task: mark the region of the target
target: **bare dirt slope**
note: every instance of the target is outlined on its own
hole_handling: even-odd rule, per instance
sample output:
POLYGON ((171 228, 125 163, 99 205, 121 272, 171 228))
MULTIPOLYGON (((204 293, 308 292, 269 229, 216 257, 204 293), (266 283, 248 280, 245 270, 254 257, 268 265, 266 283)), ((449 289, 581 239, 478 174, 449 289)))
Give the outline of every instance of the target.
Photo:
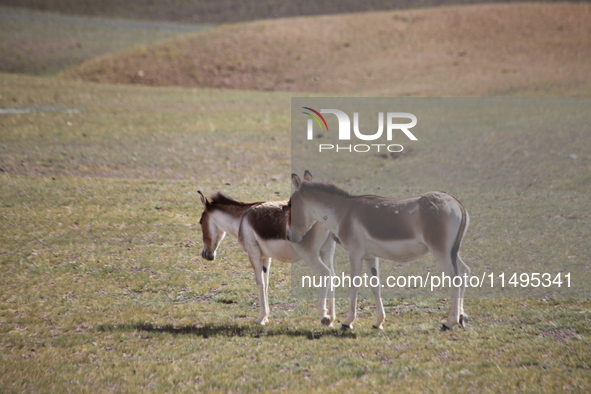
POLYGON ((223 88, 368 95, 472 95, 553 94, 589 92, 591 69, 591 4, 561 4, 529 3, 516 4, 484 5, 262 21, 216 28, 206 32, 90 61, 64 74, 68 78, 100 82, 223 88))

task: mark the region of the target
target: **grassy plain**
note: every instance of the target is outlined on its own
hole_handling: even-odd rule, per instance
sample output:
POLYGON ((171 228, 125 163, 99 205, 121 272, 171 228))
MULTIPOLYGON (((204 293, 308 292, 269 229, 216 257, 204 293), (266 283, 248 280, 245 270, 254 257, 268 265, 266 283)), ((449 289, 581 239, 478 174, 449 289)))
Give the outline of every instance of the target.
MULTIPOLYGON (((215 262, 202 261, 197 190, 212 192, 219 189, 244 200, 283 198, 289 194, 288 94, 100 85, 3 74, 0 81, 3 103, 25 107, 49 104, 81 111, 77 113, 38 113, 2 115, 0 198, 2 214, 0 321, 2 356, 0 364, 1 386, 4 392, 102 391, 288 390, 315 391, 369 390, 438 391, 442 388, 464 391, 585 391, 589 389, 591 303, 587 300, 541 299, 468 299, 465 303, 472 322, 468 329, 442 333, 437 330, 447 313, 448 299, 387 300, 387 322, 383 333, 369 329, 375 317, 371 299, 361 299, 358 327, 348 334, 319 325, 312 300, 290 298, 290 265, 273 264, 271 290, 272 318, 267 328, 254 327, 258 304, 251 268, 235 240, 227 239, 215 262)), ((519 231, 559 232, 567 244, 584 260, 590 227, 588 183, 556 183, 551 196, 538 191, 521 200, 521 183, 476 193, 470 185, 454 180, 455 174, 415 174, 411 191, 431 189, 432 175, 454 185, 453 189, 472 213, 473 223, 464 244, 464 260, 493 263, 501 248, 509 259, 513 249, 542 258, 553 247, 516 242, 519 231), (521 210, 536 211, 536 196, 548 209, 547 215, 525 215, 531 222, 520 221, 521 210), (493 209, 501 216, 489 227, 483 220, 493 209), (539 228, 549 219, 557 227, 539 228), (525 208, 515 201, 528 201, 525 208)), ((589 176, 588 136, 579 140, 578 160, 562 161, 562 153, 550 158, 571 167, 570 177, 589 176)), ((479 146, 468 128, 455 133, 460 149, 479 146)), ((426 151, 423 159, 451 160, 455 153, 443 150, 436 155, 426 151)), ((412 158, 392 161, 402 174, 411 172, 412 158)), ((338 299, 339 321, 346 309, 346 300, 338 299)), ((475 182, 480 174, 467 174, 475 182)))
MULTIPOLYGON (((449 298, 385 299, 387 315, 384 332, 370 329, 376 314, 370 296, 364 293, 355 330, 346 333, 319 325, 313 299, 292 298, 290 265, 274 262, 271 271, 271 322, 264 328, 253 325, 259 306, 251 267, 236 241, 227 238, 213 263, 201 258, 200 206, 196 190, 210 193, 220 189, 244 201, 286 198, 290 192, 290 93, 98 84, 0 73, 0 108, 30 109, 29 113, 0 113, 0 392, 166 392, 282 390, 320 392, 354 391, 459 392, 588 392, 591 388, 591 302, 587 299, 532 298, 466 299, 469 328, 442 333, 437 330, 448 314, 449 298)), ((357 194, 367 189, 360 175, 369 170, 392 174, 389 194, 401 196, 441 188, 459 197, 471 214, 472 220, 461 254, 471 266, 494 270, 496 261, 514 264, 517 270, 522 261, 554 264, 564 261, 584 267, 590 259, 591 219, 591 133, 578 117, 565 119, 564 129, 548 128, 535 116, 526 127, 495 130, 494 116, 483 123, 479 111, 455 128, 427 133, 431 143, 415 147, 398 159, 372 156, 342 186, 357 194)), ((497 94, 589 95, 588 86, 554 81, 542 90, 530 83, 534 77, 525 73, 512 90, 499 90, 497 94)), ((337 299, 338 321, 343 320, 348 300, 337 299)), ((579 67, 576 56, 567 58, 579 67)))

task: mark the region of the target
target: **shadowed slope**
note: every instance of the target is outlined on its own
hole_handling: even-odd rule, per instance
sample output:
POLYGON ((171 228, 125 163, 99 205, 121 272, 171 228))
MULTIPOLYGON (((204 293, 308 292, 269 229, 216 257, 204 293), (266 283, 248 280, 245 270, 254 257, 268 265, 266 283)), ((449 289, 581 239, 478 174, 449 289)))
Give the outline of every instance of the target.
MULTIPOLYGON (((523 0, 365 0, 316 1, 312 0, 191 0, 167 0, 161 1, 145 0, 0 0, 0 4, 76 15, 112 17, 148 20, 199 23, 233 23, 242 21, 331 14, 419 8, 448 5, 491 3, 515 3, 523 0)), ((562 0, 545 0, 549 2, 562 0)))

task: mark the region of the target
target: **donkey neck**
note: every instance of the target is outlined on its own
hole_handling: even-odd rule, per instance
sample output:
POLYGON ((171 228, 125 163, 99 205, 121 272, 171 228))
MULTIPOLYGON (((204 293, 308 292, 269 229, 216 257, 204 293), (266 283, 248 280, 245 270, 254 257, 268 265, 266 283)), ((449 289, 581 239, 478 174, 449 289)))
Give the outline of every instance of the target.
POLYGON ((212 215, 215 219, 216 223, 220 229, 238 239, 239 228, 242 217, 247 210, 253 206, 251 205, 225 205, 216 205, 216 208, 212 215))
POLYGON ((330 230, 334 234, 338 234, 340 223, 343 217, 350 208, 350 200, 348 196, 338 195, 324 191, 316 191, 312 194, 310 194, 310 209, 311 207, 313 217, 320 223, 330 230))

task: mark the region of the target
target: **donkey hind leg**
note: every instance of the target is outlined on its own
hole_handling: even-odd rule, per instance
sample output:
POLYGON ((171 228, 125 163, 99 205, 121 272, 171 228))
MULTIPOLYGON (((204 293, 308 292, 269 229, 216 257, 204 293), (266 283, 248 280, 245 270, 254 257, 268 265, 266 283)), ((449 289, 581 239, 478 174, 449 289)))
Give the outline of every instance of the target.
MULTIPOLYGON (((465 285, 463 282, 464 268, 468 268, 463 264, 457 264, 458 271, 457 276, 461 277, 461 282, 457 278, 455 283, 461 286, 454 286, 454 279, 456 276, 449 252, 444 254, 436 254, 437 263, 445 276, 450 278, 451 302, 450 314, 446 323, 442 325, 441 330, 444 331, 451 329, 460 323, 460 317, 461 295, 463 295, 465 289, 465 285)), ((459 263, 460 259, 455 260, 459 263)))
MULTIPOLYGON (((459 324, 463 329, 467 325, 468 317, 464 310, 464 295, 466 288, 466 284, 463 282, 463 286, 460 291, 459 296, 459 324)), ((470 277, 471 271, 469 267, 463 261, 458 253, 456 261, 457 261, 458 270, 458 274, 466 278, 470 277)))
POLYGON ((362 261, 362 256, 357 256, 352 253, 349 254, 350 262, 350 276, 352 280, 351 282, 350 293, 349 308, 347 318, 340 328, 344 330, 353 328, 353 323, 356 319, 357 307, 357 297, 359 289, 359 286, 355 286, 355 282, 354 278, 361 277, 362 261))
POLYGON ((267 283, 268 277, 265 272, 268 269, 265 265, 267 259, 262 259, 260 249, 256 248, 257 249, 249 251, 248 256, 254 271, 259 296, 260 310, 259 317, 255 320, 256 324, 265 325, 268 321, 269 309, 267 297, 267 283))
POLYGON ((322 316, 321 323, 326 326, 332 326, 332 323, 336 320, 335 299, 335 290, 332 284, 332 277, 336 275, 334 269, 334 262, 333 262, 336 243, 332 238, 333 237, 329 235, 328 239, 322 247, 320 251, 320 257, 325 266, 329 269, 330 273, 330 287, 328 287, 326 296, 326 300, 328 303, 328 318, 322 316))
POLYGON ((369 284, 375 300, 377 312, 377 319, 372 328, 377 329, 383 329, 382 323, 384 322, 385 318, 385 313, 381 296, 381 285, 379 279, 379 258, 370 258, 364 260, 366 264, 367 269, 370 280, 369 284), (378 280, 373 279, 374 277, 378 280))

